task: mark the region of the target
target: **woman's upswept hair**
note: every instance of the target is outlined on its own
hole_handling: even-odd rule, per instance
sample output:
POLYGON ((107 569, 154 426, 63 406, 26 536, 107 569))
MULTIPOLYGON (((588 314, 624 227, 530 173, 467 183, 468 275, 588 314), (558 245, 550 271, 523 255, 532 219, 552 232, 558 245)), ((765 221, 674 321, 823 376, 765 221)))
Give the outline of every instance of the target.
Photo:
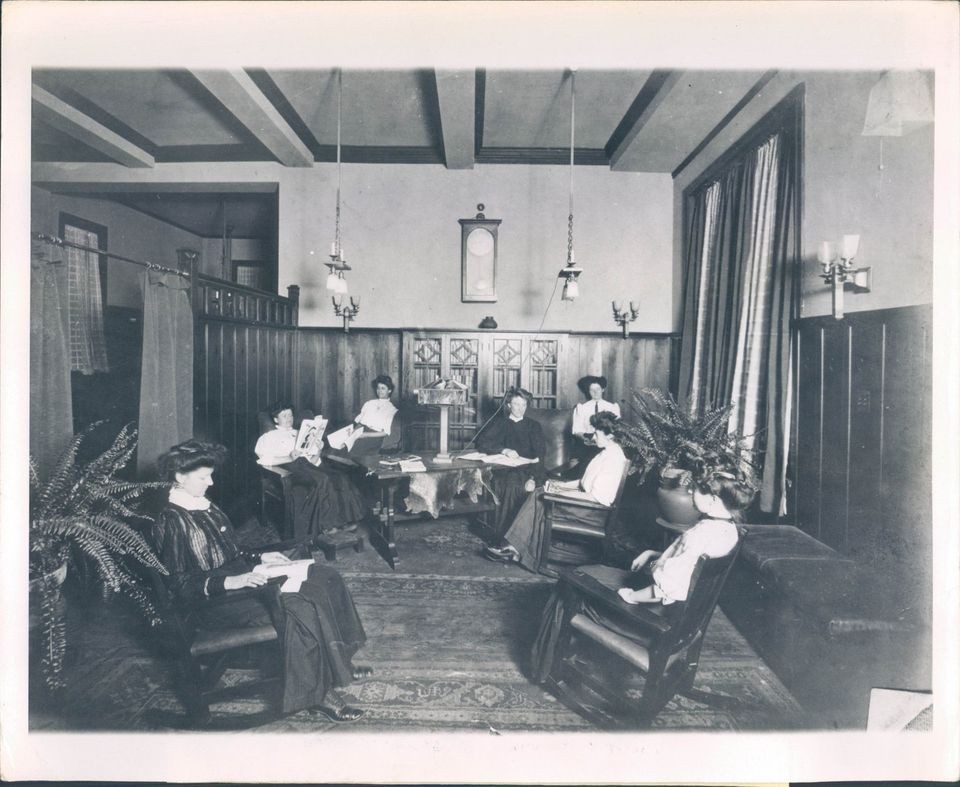
POLYGON ((224 446, 214 443, 207 443, 192 439, 172 447, 158 459, 158 466, 162 479, 171 482, 175 481, 176 473, 187 473, 202 467, 216 468, 222 464, 226 457, 227 452, 224 446))
POLYGON ((738 521, 742 512, 752 503, 758 488, 757 480, 751 469, 743 463, 739 464, 729 461, 724 461, 722 457, 712 452, 706 452, 692 472, 691 478, 694 488, 702 493, 718 497, 738 521))
POLYGON ((372 386, 375 392, 378 384, 384 384, 389 390, 392 395, 395 388, 392 378, 388 375, 378 375, 372 382, 372 386))
POLYGON ((518 396, 525 399, 528 405, 530 404, 533 398, 532 393, 520 387, 510 387, 504 393, 502 399, 502 405, 503 409, 507 409, 511 401, 518 396))
POLYGON ((270 405, 267 412, 272 420, 276 420, 281 412, 289 409, 293 414, 294 410, 294 407, 292 403, 284 400, 280 400, 270 405))
POLYGON ((589 420, 591 426, 596 430, 612 436, 616 439, 618 436, 616 426, 619 419, 615 414, 609 411, 602 411, 592 415, 589 420))

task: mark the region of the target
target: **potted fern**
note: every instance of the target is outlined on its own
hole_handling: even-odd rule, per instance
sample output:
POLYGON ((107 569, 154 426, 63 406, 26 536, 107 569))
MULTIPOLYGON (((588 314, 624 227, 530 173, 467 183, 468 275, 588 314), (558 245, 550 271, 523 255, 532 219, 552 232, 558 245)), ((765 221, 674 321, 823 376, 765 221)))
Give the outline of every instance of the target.
POLYGON ((742 434, 729 428, 732 405, 691 413, 684 410, 672 396, 657 389, 646 388, 633 393, 633 416, 619 423, 620 441, 626 452, 632 455, 642 477, 654 469, 659 475, 658 504, 664 520, 679 524, 695 523, 700 516, 692 501, 691 477, 694 471, 736 468, 744 479, 753 478, 753 465, 742 434))
POLYGON ((72 440, 46 479, 41 481, 32 458, 30 462, 30 527, 29 536, 31 616, 36 622, 40 669, 45 686, 53 693, 63 687, 62 668, 67 645, 64 602, 61 587, 70 567, 85 561, 105 597, 116 594, 135 603, 150 624, 157 623, 157 613, 131 566, 131 560, 167 573, 143 537, 130 525, 132 521, 149 519, 135 509, 139 499, 148 489, 164 486, 161 482, 140 482, 125 480, 118 475, 130 460, 136 448, 136 430, 125 426, 107 450, 87 462, 78 462, 78 454, 84 440, 98 424, 94 424, 72 440))

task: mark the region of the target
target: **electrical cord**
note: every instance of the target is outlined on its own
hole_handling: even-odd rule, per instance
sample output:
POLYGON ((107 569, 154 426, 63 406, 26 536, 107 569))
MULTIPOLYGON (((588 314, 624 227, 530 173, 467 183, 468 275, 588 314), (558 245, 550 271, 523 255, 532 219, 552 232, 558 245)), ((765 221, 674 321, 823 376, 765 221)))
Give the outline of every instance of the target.
MULTIPOLYGON (((520 368, 522 369, 524 365, 529 358, 532 347, 533 341, 540 336, 548 314, 556 294, 559 281, 559 276, 555 280, 554 287, 537 330, 532 338, 526 356, 521 359, 520 368)), ((465 449, 469 449, 485 428, 503 411, 505 404, 505 392, 496 411, 482 425, 466 445, 465 449)))

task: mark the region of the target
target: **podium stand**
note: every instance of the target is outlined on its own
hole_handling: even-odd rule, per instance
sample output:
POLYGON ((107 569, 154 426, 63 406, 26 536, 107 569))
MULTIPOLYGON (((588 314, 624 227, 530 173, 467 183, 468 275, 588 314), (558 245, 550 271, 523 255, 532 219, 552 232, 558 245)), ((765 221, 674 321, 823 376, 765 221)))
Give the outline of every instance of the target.
POLYGON ((449 408, 453 406, 459 406, 467 404, 467 388, 460 383, 447 380, 438 380, 437 382, 416 391, 419 405, 439 406, 440 410, 440 444, 439 451, 432 461, 439 463, 450 463, 452 459, 448 451, 449 408))

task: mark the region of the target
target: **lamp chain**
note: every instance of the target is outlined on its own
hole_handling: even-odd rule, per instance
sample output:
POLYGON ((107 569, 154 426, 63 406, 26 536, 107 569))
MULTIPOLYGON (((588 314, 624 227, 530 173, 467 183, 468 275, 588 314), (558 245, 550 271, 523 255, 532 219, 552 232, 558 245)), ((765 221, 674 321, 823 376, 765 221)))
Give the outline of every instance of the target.
POLYGON ((574 209, 574 162, 575 140, 575 82, 576 70, 571 70, 571 114, 570 137, 570 159, 569 208, 568 221, 567 266, 573 266, 573 231, 574 209))
POLYGON ((342 67, 338 72, 337 131, 337 188, 335 222, 335 239, 337 258, 340 259, 341 255, 341 193, 342 173, 341 150, 341 124, 342 102, 342 67))

